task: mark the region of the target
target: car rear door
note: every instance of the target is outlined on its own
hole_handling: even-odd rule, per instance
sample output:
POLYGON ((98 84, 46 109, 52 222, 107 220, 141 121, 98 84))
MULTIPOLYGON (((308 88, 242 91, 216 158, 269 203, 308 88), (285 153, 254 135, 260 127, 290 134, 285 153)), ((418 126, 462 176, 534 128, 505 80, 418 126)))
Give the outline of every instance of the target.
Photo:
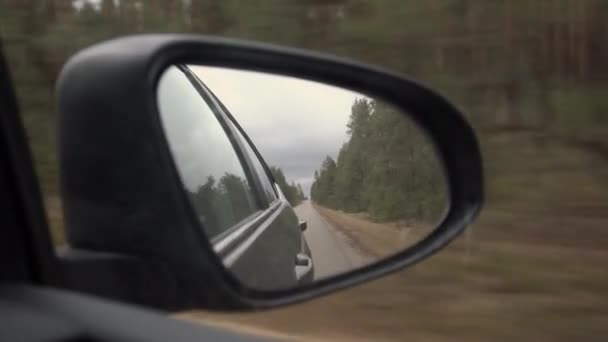
MULTIPOLYGON (((212 237, 214 247, 225 263, 242 283, 257 289, 270 289, 283 288, 297 284, 298 279, 296 275, 297 257, 302 251, 302 236, 295 213, 287 201, 279 197, 268 171, 250 143, 226 109, 197 76, 185 67, 181 68, 197 86, 202 95, 213 110, 230 140, 234 153, 238 155, 243 172, 247 177, 245 192, 252 192, 248 196, 255 198, 258 210, 212 237)), ((232 152, 226 151, 224 155, 232 152)))

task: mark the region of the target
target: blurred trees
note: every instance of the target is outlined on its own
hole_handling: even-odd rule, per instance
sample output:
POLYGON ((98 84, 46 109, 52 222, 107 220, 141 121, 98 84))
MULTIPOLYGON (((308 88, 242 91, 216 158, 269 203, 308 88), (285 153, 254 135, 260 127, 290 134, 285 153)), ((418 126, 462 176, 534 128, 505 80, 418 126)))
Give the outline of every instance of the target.
MULTIPOLYGON (((448 96, 468 117, 480 138, 488 175, 488 198, 494 201, 503 199, 512 201, 516 188, 525 199, 534 195, 536 185, 546 184, 538 172, 526 173, 530 170, 549 167, 535 164, 538 158, 517 159, 518 151, 558 146, 594 155, 608 162, 608 101, 604 100, 608 89, 608 19, 608 2, 601 0, 498 0, 490 1, 456 0, 405 1, 399 0, 368 1, 362 0, 116 0, 0 0, 0 32, 14 82, 43 190, 47 196, 58 197, 54 92, 55 81, 62 65, 76 51, 101 40, 128 34, 151 32, 189 32, 222 35, 309 48, 354 58, 397 70, 429 84, 448 96)), ((346 146, 342 158, 350 171, 338 181, 337 190, 361 179, 359 156, 346 146)), ((349 191, 337 191, 347 209, 357 211, 370 204, 355 201, 349 191)), ((586 168, 605 184, 601 166, 586 168)))
POLYGON ((606 122, 599 113, 607 108, 600 100, 608 74, 608 67, 604 62, 608 54, 606 18, 608 3, 601 0, 476 1, 438 0, 424 2, 341 0, 254 0, 245 2, 233 0, 165 0, 161 1, 119 0, 88 1, 84 0, 1 0, 2 38, 21 94, 28 96, 28 101, 23 101, 32 137, 46 136, 45 141, 35 146, 40 161, 51 174, 53 162, 42 162, 50 152, 40 146, 53 141, 48 132, 53 115, 52 88, 61 66, 70 55, 88 45, 111 37, 142 32, 194 32, 229 35, 300 46, 355 56, 361 59, 392 67, 430 82, 458 97, 477 127, 489 132, 501 130, 544 129, 548 127, 577 141, 600 140, 603 147, 606 122), (575 129, 562 130, 564 124, 572 125, 570 110, 582 105, 575 129))
MULTIPOLYGON (((208 235, 213 237, 233 226, 258 210, 258 206, 255 203, 253 190, 245 179, 233 174, 226 173, 217 181, 213 176, 209 176, 205 184, 201 185, 196 191, 187 193, 195 211, 198 215, 208 235)), ((282 170, 277 167, 270 167, 273 176, 288 201, 292 206, 296 206, 304 200, 305 196, 300 185, 294 182, 288 183, 282 170)))
POLYGON ((311 198, 321 205, 350 212, 367 212, 372 219, 382 221, 401 219, 434 223, 447 207, 447 189, 443 176, 442 165, 436 157, 432 144, 417 126, 404 118, 403 113, 384 103, 366 99, 356 99, 353 104, 347 128, 349 139, 341 148, 336 162, 328 155, 315 174, 315 179, 311 189, 311 198))
POLYGON ((236 175, 227 173, 221 177, 218 182, 212 175, 207 179, 206 183, 199 187, 196 192, 189 192, 189 197, 195 211, 199 217, 207 234, 212 237, 216 236, 258 210, 253 197, 253 191, 245 180, 236 175))

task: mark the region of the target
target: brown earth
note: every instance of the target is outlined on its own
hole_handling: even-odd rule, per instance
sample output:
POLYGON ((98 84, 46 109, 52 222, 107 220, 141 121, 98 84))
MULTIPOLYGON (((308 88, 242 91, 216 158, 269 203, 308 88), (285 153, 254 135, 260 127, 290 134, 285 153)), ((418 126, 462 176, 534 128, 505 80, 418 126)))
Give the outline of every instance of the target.
MULTIPOLYGON (((590 246, 578 248, 571 245, 539 244, 533 240, 525 241, 489 232, 480 233, 484 226, 498 226, 497 218, 504 219, 500 213, 486 212, 475 226, 445 250, 409 270, 339 293, 296 306, 251 314, 216 314, 197 312, 187 313, 185 318, 229 322, 232 327, 254 327, 297 337, 304 340, 445 341, 493 341, 520 339, 529 341, 544 340, 548 341, 601 340, 608 335, 608 278, 605 271, 608 251, 590 246)), ((331 211, 324 211, 341 223, 352 222, 356 224, 348 228, 351 233, 361 231, 353 228, 366 222, 358 216, 331 211)), ((383 244, 375 237, 369 240, 366 249, 380 248, 383 244)), ((385 230, 395 229, 388 225, 385 230)))

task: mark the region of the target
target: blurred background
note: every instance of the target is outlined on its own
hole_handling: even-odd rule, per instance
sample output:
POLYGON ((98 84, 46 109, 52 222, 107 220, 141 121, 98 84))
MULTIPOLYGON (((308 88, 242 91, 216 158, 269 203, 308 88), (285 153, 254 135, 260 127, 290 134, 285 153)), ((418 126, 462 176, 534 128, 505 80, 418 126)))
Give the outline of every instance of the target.
POLYGON ((418 1, 388 0, 161 0, 153 1, 119 0, 78 1, 64 0, 0 0, 0 34, 14 82, 44 195, 55 242, 63 242, 56 149, 54 86, 62 64, 76 51, 98 41, 122 35, 147 32, 193 32, 269 42, 327 52, 396 70, 419 80, 441 92, 467 115, 481 142, 486 178, 487 202, 478 221, 450 247, 418 266, 375 282, 297 306, 260 313, 221 315, 199 312, 182 313, 179 317, 266 329, 305 339, 384 340, 464 340, 468 341, 507 340, 604 340, 608 333, 608 249, 608 47, 608 2, 601 0, 440 0, 418 1))

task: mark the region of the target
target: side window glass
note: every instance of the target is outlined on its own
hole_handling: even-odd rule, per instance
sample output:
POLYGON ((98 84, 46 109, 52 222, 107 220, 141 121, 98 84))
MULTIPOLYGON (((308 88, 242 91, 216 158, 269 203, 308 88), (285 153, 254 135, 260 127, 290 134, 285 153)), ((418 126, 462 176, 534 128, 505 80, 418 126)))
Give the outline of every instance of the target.
POLYGON ((184 73, 176 67, 171 67, 164 73, 159 82, 157 92, 159 112, 167 140, 184 187, 206 233, 212 238, 224 232, 247 217, 260 210, 246 172, 230 138, 211 108, 184 73))
POLYGON ((240 132, 234 125, 231 121, 230 123, 237 133, 239 138, 242 142, 242 145, 245 146, 245 151, 249 157, 253 164, 255 171, 259 178, 264 191, 266 197, 269 203, 271 203, 277 199, 277 196, 275 192, 274 187, 265 170, 262 163, 256 154, 251 146, 240 132))

